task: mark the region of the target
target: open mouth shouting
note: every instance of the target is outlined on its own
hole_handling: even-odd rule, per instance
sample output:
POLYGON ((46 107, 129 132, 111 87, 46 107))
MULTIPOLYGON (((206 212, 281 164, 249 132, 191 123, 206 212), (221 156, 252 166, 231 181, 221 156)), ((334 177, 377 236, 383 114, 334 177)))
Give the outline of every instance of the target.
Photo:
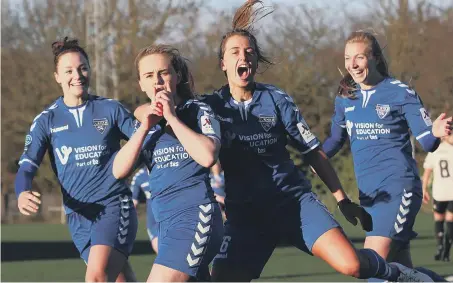
POLYGON ((237 68, 237 74, 241 80, 246 80, 250 77, 252 73, 252 69, 250 65, 250 64, 245 63, 241 63, 237 68))

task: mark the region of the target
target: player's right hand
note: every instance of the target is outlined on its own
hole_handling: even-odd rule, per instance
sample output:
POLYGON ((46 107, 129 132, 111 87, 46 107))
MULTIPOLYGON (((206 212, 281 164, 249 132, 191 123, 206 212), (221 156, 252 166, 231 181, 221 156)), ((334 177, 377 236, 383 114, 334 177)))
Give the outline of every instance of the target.
POLYGON ((155 125, 163 118, 162 115, 162 110, 157 105, 155 101, 153 101, 150 105, 143 110, 141 122, 143 127, 147 130, 149 130, 155 125))
POLYGON ((39 206, 41 203, 40 196, 42 195, 38 192, 34 191, 25 191, 21 193, 20 194, 18 198, 18 207, 20 212, 25 215, 29 215, 37 213, 39 206))
POLYGON ((427 191, 423 191, 423 203, 428 204, 430 200, 430 196, 428 192, 427 191))

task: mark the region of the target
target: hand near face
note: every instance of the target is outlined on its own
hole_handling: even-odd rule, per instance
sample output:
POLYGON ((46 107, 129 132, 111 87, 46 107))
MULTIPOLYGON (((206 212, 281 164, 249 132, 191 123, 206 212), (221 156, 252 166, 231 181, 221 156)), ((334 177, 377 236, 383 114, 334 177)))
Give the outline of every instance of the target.
POLYGON ((175 105, 174 96, 171 92, 169 87, 167 83, 165 87, 165 88, 161 90, 156 93, 156 106, 161 112, 163 117, 168 121, 176 117, 175 105))
POLYGON ((162 110, 158 107, 156 102, 154 101, 149 105, 151 106, 147 107, 143 113, 142 120, 141 118, 142 123, 142 127, 143 127, 147 130, 149 130, 155 125, 162 119, 162 110))

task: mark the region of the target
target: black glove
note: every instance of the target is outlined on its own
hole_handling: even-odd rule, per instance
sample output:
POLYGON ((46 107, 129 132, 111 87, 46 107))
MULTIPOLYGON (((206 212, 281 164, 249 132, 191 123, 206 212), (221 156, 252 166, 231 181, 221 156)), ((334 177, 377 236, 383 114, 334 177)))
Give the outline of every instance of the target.
POLYGON ((363 229, 368 232, 373 230, 373 224, 371 215, 367 212, 366 212, 364 208, 347 198, 346 198, 337 203, 340 210, 344 216, 349 222, 355 226, 357 225, 357 218, 359 219, 363 229))

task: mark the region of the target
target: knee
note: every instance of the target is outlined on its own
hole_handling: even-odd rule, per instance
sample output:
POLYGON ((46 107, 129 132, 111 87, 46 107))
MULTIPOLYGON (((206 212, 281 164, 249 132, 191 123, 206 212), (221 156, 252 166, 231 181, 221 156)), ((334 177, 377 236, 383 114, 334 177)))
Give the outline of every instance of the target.
POLYGON ((104 270, 92 268, 87 268, 87 271, 85 277, 85 281, 88 282, 105 282, 109 281, 108 278, 107 274, 104 270))
POLYGON ((342 261, 342 262, 338 264, 337 268, 338 269, 336 270, 345 275, 357 278, 361 277, 360 276, 360 263, 358 259, 356 258, 357 259, 346 261, 342 261))

